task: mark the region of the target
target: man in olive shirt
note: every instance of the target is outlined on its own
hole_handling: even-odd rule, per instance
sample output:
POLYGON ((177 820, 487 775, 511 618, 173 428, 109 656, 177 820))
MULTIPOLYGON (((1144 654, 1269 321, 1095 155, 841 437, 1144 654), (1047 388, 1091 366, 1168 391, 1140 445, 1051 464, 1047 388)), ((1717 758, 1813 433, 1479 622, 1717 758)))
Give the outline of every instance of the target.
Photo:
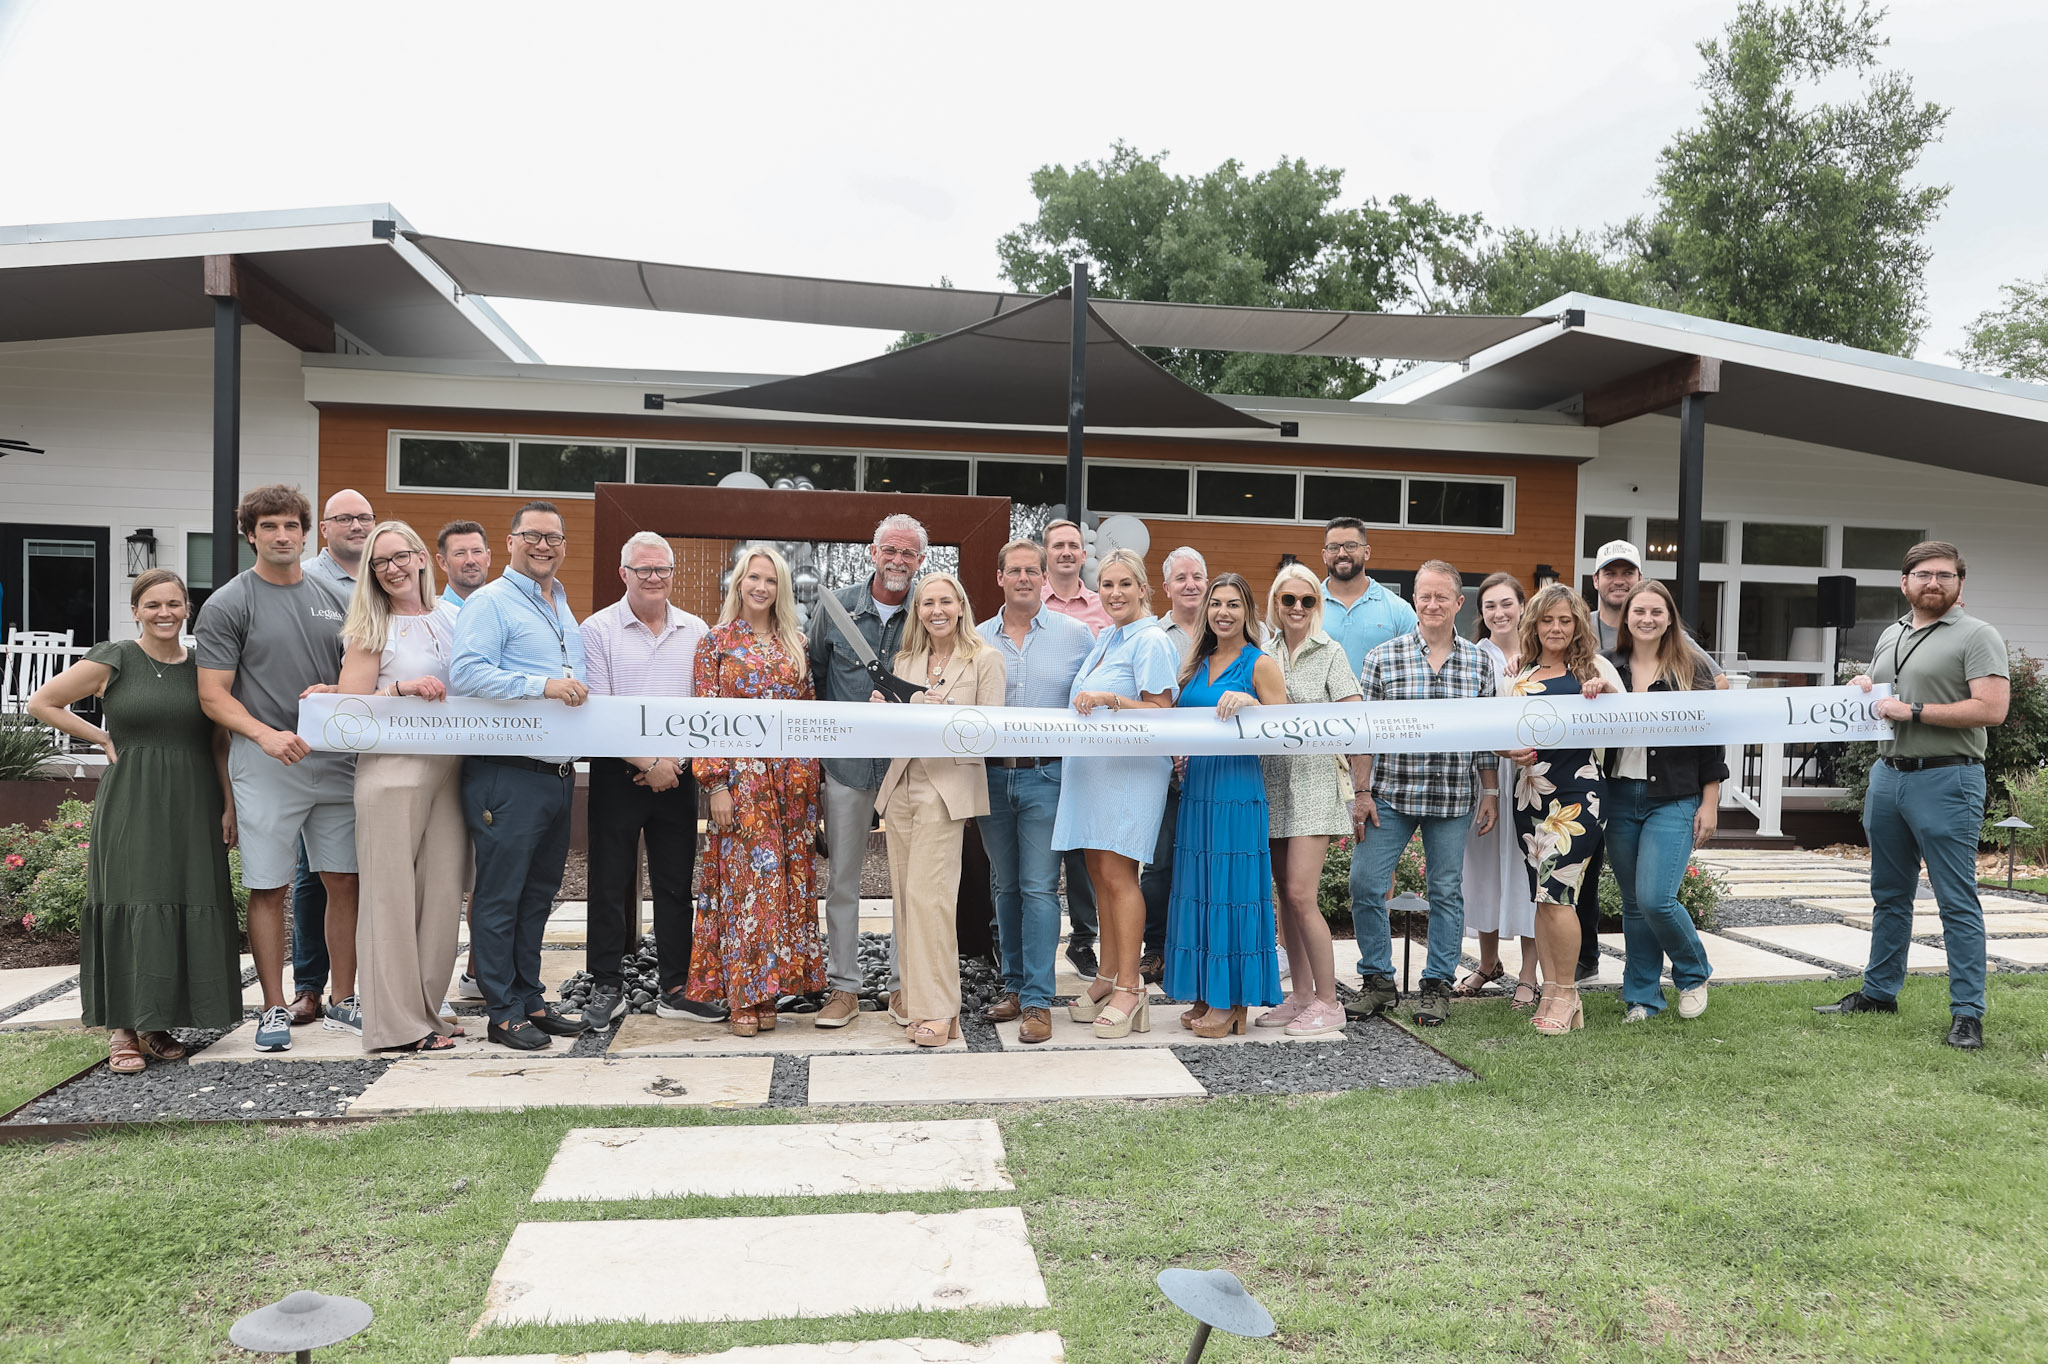
POLYGON ((2004 723, 2010 698, 2008 649, 1995 627, 1967 615, 1959 604, 1966 570, 1962 554, 1952 543, 1929 541, 1915 545, 1905 557, 1901 587, 1912 609, 1880 637, 1869 672, 1853 680, 1867 692, 1877 682, 1893 683, 1894 696, 1877 702, 1876 713, 1894 724, 1895 739, 1880 742, 1865 798, 1864 821, 1872 853, 1873 942, 1862 988, 1819 1012, 1897 1012, 1897 995, 1904 982, 1920 863, 1924 859, 1940 913, 1949 970, 1952 1023, 1946 1042, 1961 1049, 1981 1049, 1986 965, 1985 930, 1976 884, 1976 850, 1986 802, 1986 729, 2004 723))

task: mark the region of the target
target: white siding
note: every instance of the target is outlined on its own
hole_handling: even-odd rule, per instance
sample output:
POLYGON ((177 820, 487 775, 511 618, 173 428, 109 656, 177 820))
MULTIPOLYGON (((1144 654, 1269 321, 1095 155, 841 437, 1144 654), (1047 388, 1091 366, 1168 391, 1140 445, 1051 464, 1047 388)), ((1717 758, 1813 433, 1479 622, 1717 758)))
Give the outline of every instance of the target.
MULTIPOLYGON (((1931 537, 1955 542, 1966 555, 1969 571, 1964 603, 1973 614, 1994 623, 2010 642, 2038 657, 2048 657, 2048 596, 2040 589, 2048 570, 2048 488, 1709 425, 1706 440, 1703 501, 1705 517, 1924 527, 1931 537)), ((1580 514, 1675 515, 1677 495, 1677 421, 1652 415, 1604 429, 1597 458, 1581 467, 1580 514)))
MULTIPOLYGON (((185 573, 185 532, 210 530, 212 474, 212 334, 205 329, 0 344, 0 433, 46 450, 40 455, 16 453, 0 458, 0 521, 108 526, 110 533, 109 620, 118 638, 129 619, 123 540, 138 527, 152 527, 159 541, 158 564, 185 573)), ((290 482, 316 497, 318 413, 305 399, 299 352, 259 327, 243 327, 242 486, 290 482)))

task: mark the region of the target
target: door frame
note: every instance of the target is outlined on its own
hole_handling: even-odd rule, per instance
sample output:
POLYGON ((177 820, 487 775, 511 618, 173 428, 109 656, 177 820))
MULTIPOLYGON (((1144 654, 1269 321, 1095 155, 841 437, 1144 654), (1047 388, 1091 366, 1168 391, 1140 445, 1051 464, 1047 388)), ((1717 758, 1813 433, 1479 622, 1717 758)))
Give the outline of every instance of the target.
POLYGON ((106 526, 22 523, 0 523, 0 589, 4 589, 4 599, 0 599, 0 641, 5 639, 4 629, 25 627, 26 578, 25 541, 41 539, 91 541, 95 547, 95 571, 101 588, 94 595, 90 638, 74 639, 75 643, 86 647, 109 638, 113 574, 110 547, 112 530, 106 526))

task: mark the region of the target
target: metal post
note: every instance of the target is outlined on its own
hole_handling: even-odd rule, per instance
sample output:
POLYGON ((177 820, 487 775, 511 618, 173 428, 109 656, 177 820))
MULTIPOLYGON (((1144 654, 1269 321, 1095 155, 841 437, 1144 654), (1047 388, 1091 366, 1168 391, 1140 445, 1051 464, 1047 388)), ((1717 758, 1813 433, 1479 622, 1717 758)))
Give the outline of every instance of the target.
POLYGON ((1083 457, 1085 414, 1086 347, 1089 288, 1089 270, 1084 263, 1075 263, 1072 269, 1070 363, 1068 413, 1066 502, 1068 517, 1080 523, 1085 507, 1085 491, 1083 457))
POLYGON ((1184 1360, 1184 1364, 1197 1364, 1203 1353, 1212 1328, 1208 1322, 1198 1322, 1198 1327, 1190 1350, 1184 1360))
POLYGON ((239 298, 218 296, 214 300, 213 395, 213 509, 212 582, 215 589, 222 588, 236 575, 239 558, 236 512, 240 496, 239 453, 239 421, 241 386, 241 308, 239 298))
POLYGON ((1706 394, 1694 392, 1681 398, 1680 419, 1678 503, 1677 594, 1681 617, 1695 632, 1699 632, 1699 574, 1702 531, 1704 442, 1706 418, 1706 394))

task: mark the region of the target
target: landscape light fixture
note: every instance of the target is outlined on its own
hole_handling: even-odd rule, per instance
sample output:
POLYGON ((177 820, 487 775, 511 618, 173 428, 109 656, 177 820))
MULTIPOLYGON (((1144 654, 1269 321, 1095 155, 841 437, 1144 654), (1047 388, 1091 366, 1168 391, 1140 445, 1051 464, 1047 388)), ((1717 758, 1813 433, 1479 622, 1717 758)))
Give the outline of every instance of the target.
MULTIPOLYGON (((1429 902, 1423 897, 1411 891, 1406 891, 1394 897, 1387 906, 1390 917, 1395 913, 1411 914, 1420 913, 1427 920, 1430 908, 1429 902)), ((1403 923, 1403 961, 1402 984, 1405 989, 1412 980, 1412 924, 1403 923)))
POLYGON ((313 1349, 337 1343, 358 1334, 370 1324, 375 1314, 367 1304, 351 1297, 326 1295, 310 1290, 298 1290, 278 1302, 240 1317, 230 1328, 230 1342, 254 1353, 294 1354, 298 1364, 310 1364, 313 1349))
POLYGON ((2021 830, 2030 830, 2036 827, 2019 818, 2016 814, 1996 823, 1995 827, 2009 830, 2007 837, 2008 861, 2008 891, 2014 890, 2014 858, 2017 832, 2021 830))
POLYGON ((1198 1328, 1184 1364, 1195 1364, 1203 1354, 1212 1327, 1240 1336, 1260 1338, 1272 1336, 1276 1326, 1269 1312, 1249 1295, 1235 1275, 1220 1266, 1208 1271, 1171 1268, 1159 1272, 1157 1285, 1168 1300, 1197 1320, 1198 1328))
POLYGON ((157 565, 157 541, 152 528, 140 528, 125 538, 127 573, 133 579, 157 565))

